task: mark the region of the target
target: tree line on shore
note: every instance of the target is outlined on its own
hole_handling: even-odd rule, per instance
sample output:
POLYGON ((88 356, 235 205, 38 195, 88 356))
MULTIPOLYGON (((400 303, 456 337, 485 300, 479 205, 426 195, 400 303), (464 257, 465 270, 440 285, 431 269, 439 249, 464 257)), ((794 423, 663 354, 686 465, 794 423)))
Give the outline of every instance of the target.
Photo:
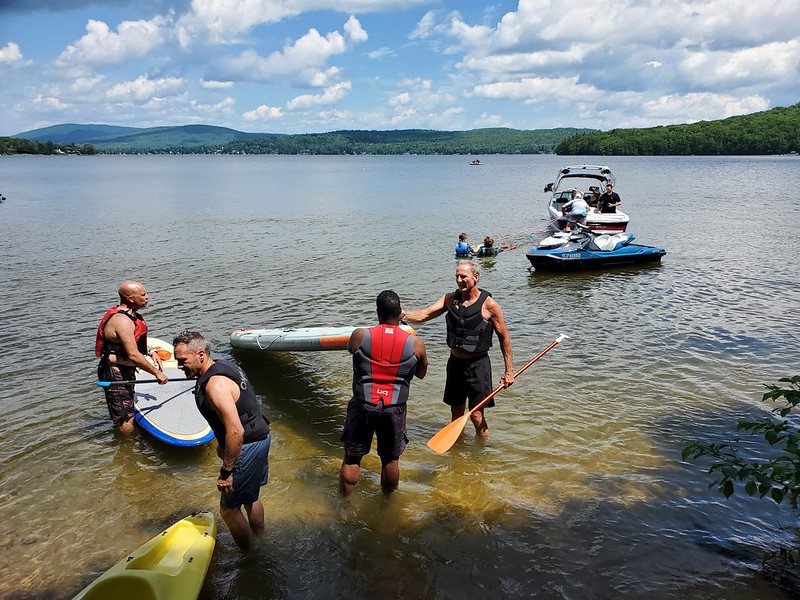
POLYGON ((762 155, 795 153, 800 152, 800 103, 791 106, 776 108, 766 111, 714 121, 705 121, 691 124, 635 129, 616 129, 604 132, 594 132, 580 133, 564 140, 555 147, 558 155, 623 155, 627 156, 656 155, 762 155))
POLYGON ((35 141, 22 138, 4 137, 0 137, 0 155, 26 154, 39 155, 55 155, 59 154, 82 155, 95 155, 96 151, 93 145, 88 143, 82 144, 58 144, 51 141, 35 141))

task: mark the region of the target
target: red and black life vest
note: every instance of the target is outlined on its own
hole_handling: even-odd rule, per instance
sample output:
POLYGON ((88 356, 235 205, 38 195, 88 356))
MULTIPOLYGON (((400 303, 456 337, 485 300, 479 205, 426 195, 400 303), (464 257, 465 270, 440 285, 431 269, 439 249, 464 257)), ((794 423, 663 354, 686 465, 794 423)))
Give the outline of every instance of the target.
POLYGON ((139 352, 145 356, 147 353, 147 326, 144 320, 138 312, 128 312, 123 310, 119 305, 111 308, 106 312, 101 321, 97 331, 95 353, 97 357, 106 356, 112 351, 120 355, 124 359, 122 346, 117 343, 106 342, 104 335, 104 329, 109 319, 115 314, 122 314, 130 318, 134 323, 135 328, 134 332, 134 336, 139 352))
POLYGON ((366 329, 360 346, 353 355, 354 376, 353 381, 353 396, 363 402, 375 405, 381 403, 385 406, 403 404, 408 400, 409 384, 416 371, 417 357, 415 353, 413 336, 398 326, 382 324, 366 329))
POLYGON ((480 295, 476 302, 466 307, 461 302, 461 290, 455 290, 452 305, 446 314, 447 336, 447 345, 451 348, 458 348, 471 353, 480 353, 487 352, 492 345, 494 328, 491 322, 482 317, 482 307, 486 299, 492 295, 484 290, 480 290, 480 295))

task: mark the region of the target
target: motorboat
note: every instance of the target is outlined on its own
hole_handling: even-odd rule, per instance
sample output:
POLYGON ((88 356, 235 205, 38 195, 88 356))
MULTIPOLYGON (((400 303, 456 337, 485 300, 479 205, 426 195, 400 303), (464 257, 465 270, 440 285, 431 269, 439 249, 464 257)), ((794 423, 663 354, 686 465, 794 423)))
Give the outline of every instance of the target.
POLYGON ((537 270, 573 270, 635 264, 658 261, 667 253, 663 248, 633 244, 634 236, 628 232, 620 232, 613 234, 597 234, 587 227, 578 225, 578 229, 571 231, 559 231, 544 239, 535 247, 529 250, 526 255, 532 266, 537 270))
MULTIPOLYGON (((544 191, 550 194, 547 207, 550 223, 558 229, 565 230, 570 220, 563 213, 563 206, 573 198, 573 190, 581 189, 585 198, 594 191, 601 195, 605 190, 606 184, 611 183, 615 188, 616 184, 615 177, 608 166, 595 165, 571 165, 560 168, 555 180, 545 186, 544 191)), ((619 232, 626 231, 630 217, 625 213, 618 210, 612 213, 603 213, 590 207, 586 220, 586 225, 594 232, 619 232)))

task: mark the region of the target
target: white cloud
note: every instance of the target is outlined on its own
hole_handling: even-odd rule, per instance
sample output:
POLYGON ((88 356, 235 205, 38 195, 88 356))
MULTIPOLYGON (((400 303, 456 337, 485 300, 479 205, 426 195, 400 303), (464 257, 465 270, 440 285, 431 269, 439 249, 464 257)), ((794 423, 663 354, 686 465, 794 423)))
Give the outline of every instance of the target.
POLYGON ((263 121, 281 118, 283 114, 282 110, 278 107, 271 107, 267 105, 262 105, 251 111, 245 112, 242 116, 243 119, 247 121, 263 121))
POLYGON ((554 99, 562 101, 571 100, 579 100, 583 98, 590 98, 599 92, 594 86, 578 83, 578 76, 559 78, 524 78, 519 80, 499 82, 475 86, 473 94, 486 98, 512 100, 520 100, 526 103, 542 102, 554 99))
POLYGON ((38 95, 33 99, 33 103, 39 108, 43 108, 49 110, 53 109, 58 110, 63 110, 68 108, 71 106, 64 103, 57 97, 38 95))
POLYGON ((65 49, 56 61, 56 66, 63 67, 81 65, 110 65, 144 57, 156 48, 162 45, 169 36, 169 18, 157 16, 149 21, 123 21, 113 33, 105 22, 90 19, 86 26, 87 34, 65 49))
POLYGON ((800 76, 800 40, 792 40, 787 42, 774 42, 759 47, 743 49, 731 52, 701 52, 690 55, 680 65, 680 69, 688 79, 696 84, 705 86, 730 85, 738 83, 751 84, 758 81, 797 81, 800 76))
POLYGON ((20 65, 23 61, 23 57, 19 45, 13 42, 8 42, 6 46, 0 49, 0 66, 6 65, 11 66, 20 65))
MULTIPOLYGON (((340 32, 334 31, 323 36, 313 28, 293 43, 285 45, 282 51, 276 51, 266 57, 261 57, 252 49, 245 50, 237 57, 222 61, 218 70, 224 73, 225 79, 235 79, 260 82, 269 82, 290 75, 297 75, 305 82, 315 79, 319 80, 319 68, 333 56, 341 54, 348 50, 348 41, 340 32)), ((362 41, 366 35, 357 20, 352 17, 345 24, 345 29, 351 41, 356 42, 362 41)))
POLYGON ((354 43, 360 43, 368 40, 368 34, 362 27, 358 19, 356 19, 352 14, 344 25, 343 28, 349 39, 354 43))
POLYGON ((323 105, 332 105, 344 98, 351 89, 351 82, 345 81, 336 84, 326 88, 322 94, 316 95, 302 95, 294 98, 288 102, 286 106, 288 110, 294 111, 299 110, 306 110, 314 106, 323 105))
POLYGON ((769 101, 761 96, 757 95, 741 98, 729 95, 710 93, 690 93, 682 95, 676 94, 661 97, 653 101, 645 103, 643 108, 648 116, 677 123, 693 122, 708 119, 716 119, 762 111, 769 108, 769 101), (687 120, 687 114, 692 116, 687 120))
POLYGON ((370 59, 379 60, 385 57, 390 56, 395 56, 396 52, 390 48, 385 46, 376 50, 368 52, 367 55, 370 59))
POLYGON ((182 88, 185 83, 183 79, 175 77, 168 77, 150 80, 147 75, 139 76, 136 80, 119 83, 111 87, 107 93, 108 98, 112 100, 130 100, 141 102, 160 99, 159 97, 176 91, 182 88))
POLYGON ((205 89, 229 89, 234 86, 234 82, 230 81, 203 80, 202 80, 200 82, 200 86, 205 89))

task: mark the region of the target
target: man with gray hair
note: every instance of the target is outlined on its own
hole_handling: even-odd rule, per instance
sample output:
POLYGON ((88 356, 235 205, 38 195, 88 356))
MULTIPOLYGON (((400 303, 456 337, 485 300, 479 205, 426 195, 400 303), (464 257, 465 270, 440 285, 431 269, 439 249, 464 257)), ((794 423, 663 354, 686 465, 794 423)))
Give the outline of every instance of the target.
POLYGON ((210 345, 199 332, 184 331, 173 340, 174 355, 180 369, 190 378, 197 378, 194 393, 199 411, 212 428, 218 443, 217 454, 223 461, 215 484, 221 493, 220 513, 240 549, 247 550, 251 547, 253 535, 262 534, 264 527, 264 508, 259 498, 260 488, 268 482, 268 457, 271 441, 269 421, 261 412, 261 406, 245 374, 233 361, 212 359, 210 345), (244 505, 247 517, 241 513, 244 505))
MULTIPOLYGON (((452 349, 447 365, 447 375, 443 401, 451 407, 451 419, 455 420, 463 416, 468 399, 470 410, 491 393, 493 387, 490 361, 488 351, 492 345, 493 333, 497 334, 505 365, 505 369, 499 383, 506 387, 513 385, 514 378, 512 345, 500 305, 493 299, 490 293, 477 287, 480 275, 477 265, 464 259, 458 263, 456 271, 457 290, 446 294, 426 308, 403 313, 402 318, 410 322, 424 322, 446 313, 447 345, 452 349)), ((470 416, 478 436, 486 438, 489 434, 483 408, 495 406, 493 398, 485 406, 473 412, 470 416)))

